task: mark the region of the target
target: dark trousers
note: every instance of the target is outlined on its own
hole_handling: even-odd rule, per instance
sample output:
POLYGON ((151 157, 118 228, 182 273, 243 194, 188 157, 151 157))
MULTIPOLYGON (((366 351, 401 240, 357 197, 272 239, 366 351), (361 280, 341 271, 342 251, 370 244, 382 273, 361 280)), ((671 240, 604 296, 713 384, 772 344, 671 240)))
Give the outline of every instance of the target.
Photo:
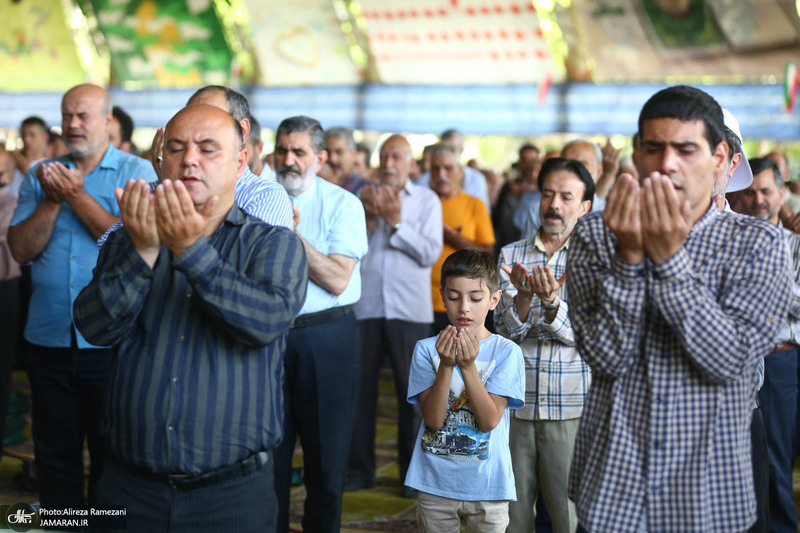
POLYGON ((797 385, 797 348, 788 350, 770 353, 765 359, 765 382, 759 394, 767 439, 770 475, 769 488, 769 515, 770 531, 797 533, 798 525, 793 496, 792 474, 794 459, 793 441, 795 432, 798 390, 797 385))
POLYGON ((343 317, 313 326, 294 328, 290 331, 285 358, 286 380, 284 390, 285 421, 283 442, 276 450, 275 484, 278 501, 278 532, 287 532, 289 525, 289 503, 292 463, 296 437, 299 434, 303 449, 304 481, 307 493, 303 519, 303 532, 339 532, 341 519, 341 501, 353 424, 357 404, 361 350, 358 325, 351 311, 343 317))
POLYGON ((350 454, 348 476, 369 480, 375 478, 375 439, 376 409, 379 374, 384 355, 388 355, 392 368, 399 413, 397 445, 400 481, 404 481, 422 418, 419 406, 407 403, 407 394, 410 365, 414 347, 417 341, 430 336, 431 325, 427 323, 415 323, 398 320, 370 319, 360 321, 363 352, 361 370, 361 395, 350 454))
POLYGON ((767 533, 769 529, 769 474, 770 470, 766 432, 761 409, 757 408, 752 411, 751 430, 752 458, 757 514, 756 522, 749 528, 749 533, 767 533))
POLYGON ((84 437, 88 440, 91 463, 89 483, 89 503, 93 502, 94 490, 108 456, 107 442, 98 432, 104 404, 104 398, 108 385, 111 360, 110 349, 53 348, 31 345, 28 373, 30 378, 32 396, 33 436, 37 469, 39 478, 39 498, 43 507, 85 506, 83 467, 84 437))
POLYGON ((123 506, 127 508, 127 532, 155 532, 216 533, 225 531, 271 533, 275 531, 276 504, 273 482, 273 461, 268 462, 260 469, 246 475, 191 490, 176 490, 159 481, 123 470, 111 460, 105 468, 97 488, 97 505, 123 506))
POLYGON ((9 393, 11 373, 17 358, 21 325, 20 320, 21 309, 20 304, 20 280, 18 279, 4 280, 0 281, 0 454, 2 453, 9 393))

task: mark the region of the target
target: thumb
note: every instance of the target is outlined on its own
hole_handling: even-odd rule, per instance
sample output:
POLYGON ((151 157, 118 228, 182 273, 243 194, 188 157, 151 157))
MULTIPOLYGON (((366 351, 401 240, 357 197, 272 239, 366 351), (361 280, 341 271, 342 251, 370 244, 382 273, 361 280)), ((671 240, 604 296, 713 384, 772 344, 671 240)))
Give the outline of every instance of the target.
POLYGON ((509 265, 502 263, 504 264, 500 264, 500 269, 507 274, 510 275, 512 271, 512 268, 508 266, 509 265))
POLYGON ((118 205, 120 205, 120 201, 122 197, 124 191, 121 187, 116 187, 114 190, 114 194, 116 198, 118 205))
POLYGON ((566 269, 561 277, 557 279, 557 280, 559 287, 562 287, 566 281, 567 275, 566 269))

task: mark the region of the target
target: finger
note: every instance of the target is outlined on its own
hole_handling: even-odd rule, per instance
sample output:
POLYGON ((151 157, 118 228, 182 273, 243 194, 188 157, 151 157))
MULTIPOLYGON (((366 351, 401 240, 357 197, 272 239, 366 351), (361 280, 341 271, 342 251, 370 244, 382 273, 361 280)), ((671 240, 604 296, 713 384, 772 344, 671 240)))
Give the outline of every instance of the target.
POLYGON ((513 269, 506 264, 501 264, 499 268, 504 272, 510 276, 512 273, 513 269))
POLYGON ((165 185, 171 181, 166 179, 165 182, 156 187, 155 199, 156 213, 160 228, 162 224, 170 224, 172 221, 172 215, 166 198, 165 185))
POLYGON ((114 190, 114 194, 118 204, 119 207, 120 205, 120 211, 122 211, 122 202, 121 202, 124 192, 123 188, 117 187, 114 190))
POLYGON ((150 208, 150 199, 149 186, 143 179, 139 179, 135 184, 136 198, 135 196, 136 216, 138 221, 143 222, 147 219, 150 208))
POLYGON ((164 190, 166 200, 173 219, 182 218, 183 210, 175 187, 177 182, 173 182, 170 180, 166 180, 164 190))
POLYGON ((558 286, 559 288, 563 286, 565 284, 567 276, 567 274, 566 270, 565 270, 561 277, 557 279, 558 286))
POLYGON ((193 201, 188 191, 184 185, 179 179, 173 183, 173 187, 178 203, 179 208, 185 217, 191 217, 196 211, 193 201))

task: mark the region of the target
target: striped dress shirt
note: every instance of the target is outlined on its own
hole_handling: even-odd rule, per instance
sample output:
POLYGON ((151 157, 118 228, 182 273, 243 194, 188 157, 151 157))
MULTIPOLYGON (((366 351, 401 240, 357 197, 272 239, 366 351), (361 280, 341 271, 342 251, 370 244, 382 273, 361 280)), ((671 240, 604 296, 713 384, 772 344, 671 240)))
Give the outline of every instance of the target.
POLYGON ((682 248, 661 266, 646 260, 634 265, 617 257, 615 237, 595 212, 582 218, 573 233, 567 267, 571 306, 569 311, 578 349, 592 369, 592 381, 578 433, 569 482, 570 497, 575 501, 580 522, 591 531, 637 532, 644 520, 650 533, 687 531, 724 533, 746 530, 756 517, 750 439, 751 403, 756 385, 756 365, 773 345, 791 295, 788 257, 778 229, 762 220, 719 211, 713 205, 693 227, 682 248))
POLYGON ((93 279, 77 298, 74 308, 75 325, 95 344, 115 346, 106 418, 103 424, 112 452, 122 460, 161 473, 199 474, 235 462, 260 451, 274 448, 282 440, 283 412, 283 357, 290 325, 304 302, 307 280, 307 265, 302 242, 292 231, 264 224, 233 206, 220 227, 209 237, 202 236, 178 258, 163 246, 152 270, 140 257, 125 230, 114 232, 101 250, 93 279))
MULTIPOLYGON (((566 420, 580 417, 591 379, 589 366, 581 359, 575 346, 573 331, 568 317, 567 288, 565 283, 558 291, 560 302, 555 318, 550 324, 545 321, 543 305, 537 296, 533 296, 530 309, 525 322, 521 322, 514 301, 517 291, 504 271, 499 269, 501 298, 494 315, 496 331, 520 345, 525 361, 526 384, 525 407, 511 412, 513 417, 531 420, 566 420)), ((534 238, 517 241, 502 248, 498 262, 510 266, 519 261, 530 272, 535 266, 548 265, 557 280, 565 272, 569 245, 569 239, 548 259, 539 231, 534 238)))

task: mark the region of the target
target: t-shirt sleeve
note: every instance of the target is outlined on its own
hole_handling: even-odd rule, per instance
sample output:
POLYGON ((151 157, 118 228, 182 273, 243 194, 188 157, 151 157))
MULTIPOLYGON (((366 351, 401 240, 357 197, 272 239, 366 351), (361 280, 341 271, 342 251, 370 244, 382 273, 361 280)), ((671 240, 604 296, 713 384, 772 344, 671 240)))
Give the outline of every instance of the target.
POLYGON ((346 193, 336 213, 336 221, 329 235, 330 244, 328 250, 329 254, 337 254, 353 258, 358 262, 367 254, 368 244, 364 210, 362 205, 352 193, 342 191, 346 193))
POLYGON ((18 202, 10 223, 12 227, 28 219, 34 212, 45 196, 35 173, 36 168, 40 165, 32 165, 26 174, 21 185, 19 193, 18 202))
POLYGON ((438 336, 418 341, 415 346, 412 359, 409 376, 409 382, 407 394, 407 401, 412 404, 419 404, 419 395, 424 391, 432 387, 436 376, 437 369, 435 365, 434 358, 438 361, 438 355, 435 350, 435 342, 438 336))
POLYGON ((508 409, 519 409, 524 405, 525 385, 524 359, 519 345, 507 339, 499 338, 495 348, 496 367, 485 383, 487 392, 508 398, 508 409))

